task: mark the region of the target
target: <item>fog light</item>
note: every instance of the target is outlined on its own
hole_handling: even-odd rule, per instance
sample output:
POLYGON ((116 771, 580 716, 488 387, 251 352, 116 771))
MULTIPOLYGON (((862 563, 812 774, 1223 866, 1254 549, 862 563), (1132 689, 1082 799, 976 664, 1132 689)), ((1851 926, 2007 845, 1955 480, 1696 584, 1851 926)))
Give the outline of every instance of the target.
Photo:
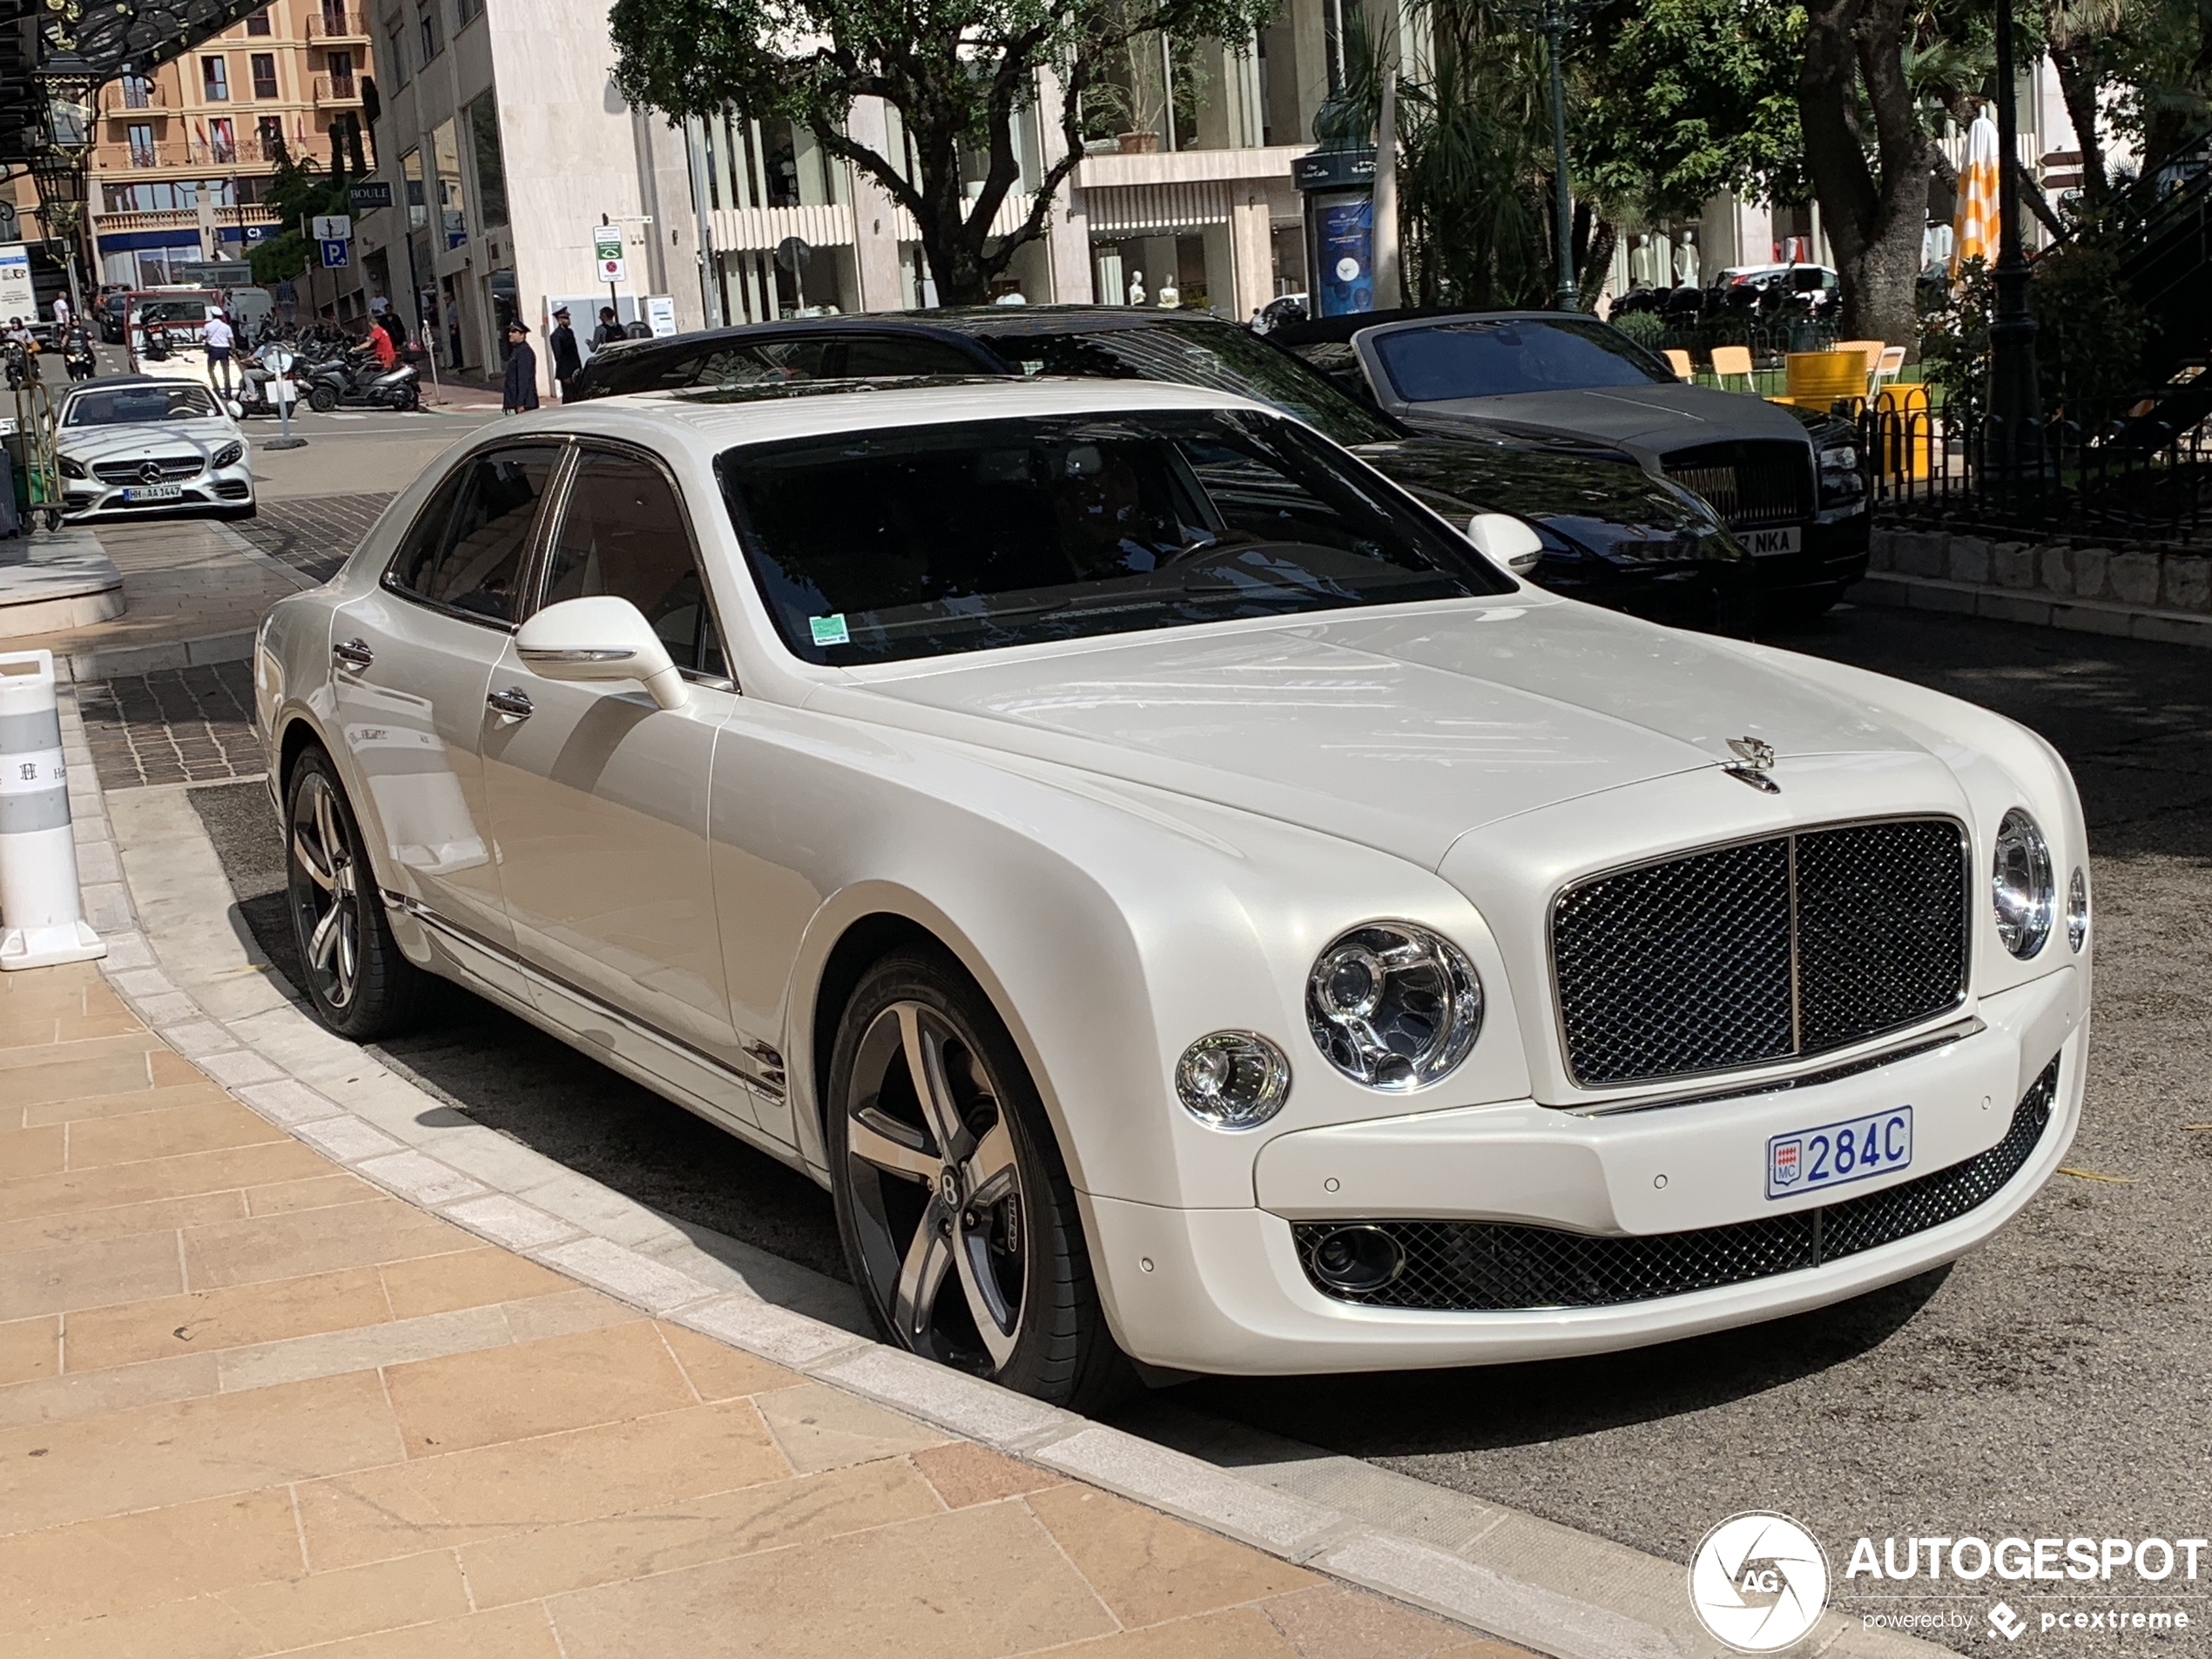
POLYGON ((1291 1082, 1290 1066, 1280 1049, 1266 1038, 1248 1031, 1218 1031, 1199 1038, 1185 1050, 1177 1067, 1176 1087, 1182 1103, 1194 1116, 1215 1127, 1238 1129, 1258 1126, 1275 1116, 1286 1100, 1291 1082))
POLYGON ((2088 894, 2085 870, 2078 867, 2073 873, 2069 887, 2067 913, 2067 934, 2070 948, 2079 954, 2085 945, 2088 928, 2088 894))
POLYGON ((1371 1224, 1341 1227, 1324 1235, 1312 1251, 1311 1262, 1314 1276, 1332 1290, 1352 1293, 1369 1293, 1386 1286, 1399 1277, 1405 1265, 1404 1253, 1398 1242, 1382 1229, 1371 1224))

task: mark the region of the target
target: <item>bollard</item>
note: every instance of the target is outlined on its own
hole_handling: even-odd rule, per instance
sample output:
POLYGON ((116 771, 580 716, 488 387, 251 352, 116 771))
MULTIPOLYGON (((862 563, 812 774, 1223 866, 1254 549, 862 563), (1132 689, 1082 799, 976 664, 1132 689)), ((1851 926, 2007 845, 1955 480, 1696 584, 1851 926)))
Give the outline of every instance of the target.
POLYGON ((24 969, 105 957, 107 948, 83 918, 57 704, 55 669, 51 651, 0 654, 0 969, 24 969))

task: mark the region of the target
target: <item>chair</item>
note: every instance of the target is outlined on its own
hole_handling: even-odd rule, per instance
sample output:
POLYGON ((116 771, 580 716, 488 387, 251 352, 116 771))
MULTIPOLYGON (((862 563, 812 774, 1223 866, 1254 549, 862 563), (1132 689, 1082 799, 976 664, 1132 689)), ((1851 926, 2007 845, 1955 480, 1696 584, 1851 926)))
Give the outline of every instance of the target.
POLYGON ((1750 348, 1743 346, 1715 346, 1711 352, 1711 366, 1723 389, 1727 389, 1730 380, 1737 376, 1744 377, 1749 390, 1757 390, 1753 381, 1753 360, 1750 348))
POLYGON ((1885 347, 1873 368, 1870 380, 1869 397, 1872 398, 1878 395, 1883 387, 1898 380, 1901 373, 1906 354, 1905 347, 1885 347))
POLYGON ((1692 379, 1694 370, 1691 357, 1688 351, 1678 348, 1664 348, 1663 354, 1674 371, 1678 380, 1687 381, 1692 379))

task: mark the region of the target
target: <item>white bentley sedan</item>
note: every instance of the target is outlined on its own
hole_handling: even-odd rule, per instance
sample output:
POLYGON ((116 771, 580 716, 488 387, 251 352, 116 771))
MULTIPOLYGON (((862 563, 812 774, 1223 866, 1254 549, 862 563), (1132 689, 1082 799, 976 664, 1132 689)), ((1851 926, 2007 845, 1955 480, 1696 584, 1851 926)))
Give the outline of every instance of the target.
POLYGON ((257 510, 247 439, 207 387, 195 382, 144 375, 106 377, 78 383, 64 396, 57 412, 56 445, 66 514, 75 519, 212 509, 219 517, 252 517, 257 510))
POLYGON ((456 981, 813 1176, 833 1190, 853 1273, 887 1333, 913 1351, 1080 1407, 1132 1369, 1257 1373, 1461 1365, 1612 1350, 1821 1306, 1955 1258, 2021 1210, 2064 1156, 2081 1102, 2092 958, 2083 822, 2067 769, 2039 737, 1978 707, 1824 661, 1649 625, 1548 595, 1514 578, 1378 474, 1278 413, 1202 388, 1042 381, 650 395, 545 411, 481 431, 401 496, 330 586, 280 602, 259 638, 259 718, 290 849, 290 900, 315 1008, 334 1031, 364 1038, 419 1015, 456 981))

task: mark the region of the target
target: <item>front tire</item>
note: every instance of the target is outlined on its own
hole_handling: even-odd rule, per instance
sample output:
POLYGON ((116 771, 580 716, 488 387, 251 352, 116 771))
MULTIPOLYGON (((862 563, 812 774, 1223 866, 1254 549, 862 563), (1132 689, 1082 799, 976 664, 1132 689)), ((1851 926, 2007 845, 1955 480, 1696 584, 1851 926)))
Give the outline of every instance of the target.
POLYGON ((322 1022, 336 1034, 362 1042, 401 1028, 415 1021, 426 1001, 430 977, 406 959, 392 934, 359 827, 329 758, 320 748, 310 747, 299 757, 289 783, 286 812, 287 898, 305 990, 322 1022))
POLYGON ((326 385, 318 385, 312 388, 308 395, 307 401, 310 408, 320 413, 327 413, 336 409, 339 400, 336 393, 326 385))
POLYGON ((864 975, 842 1014, 832 1055, 826 1129, 834 1200, 849 1268, 880 1329, 900 1347, 1055 1405, 1092 1412, 1120 1397, 1133 1377, 1103 1318, 1071 1184, 1032 1078, 988 999, 949 958, 917 950, 886 957, 864 975))

